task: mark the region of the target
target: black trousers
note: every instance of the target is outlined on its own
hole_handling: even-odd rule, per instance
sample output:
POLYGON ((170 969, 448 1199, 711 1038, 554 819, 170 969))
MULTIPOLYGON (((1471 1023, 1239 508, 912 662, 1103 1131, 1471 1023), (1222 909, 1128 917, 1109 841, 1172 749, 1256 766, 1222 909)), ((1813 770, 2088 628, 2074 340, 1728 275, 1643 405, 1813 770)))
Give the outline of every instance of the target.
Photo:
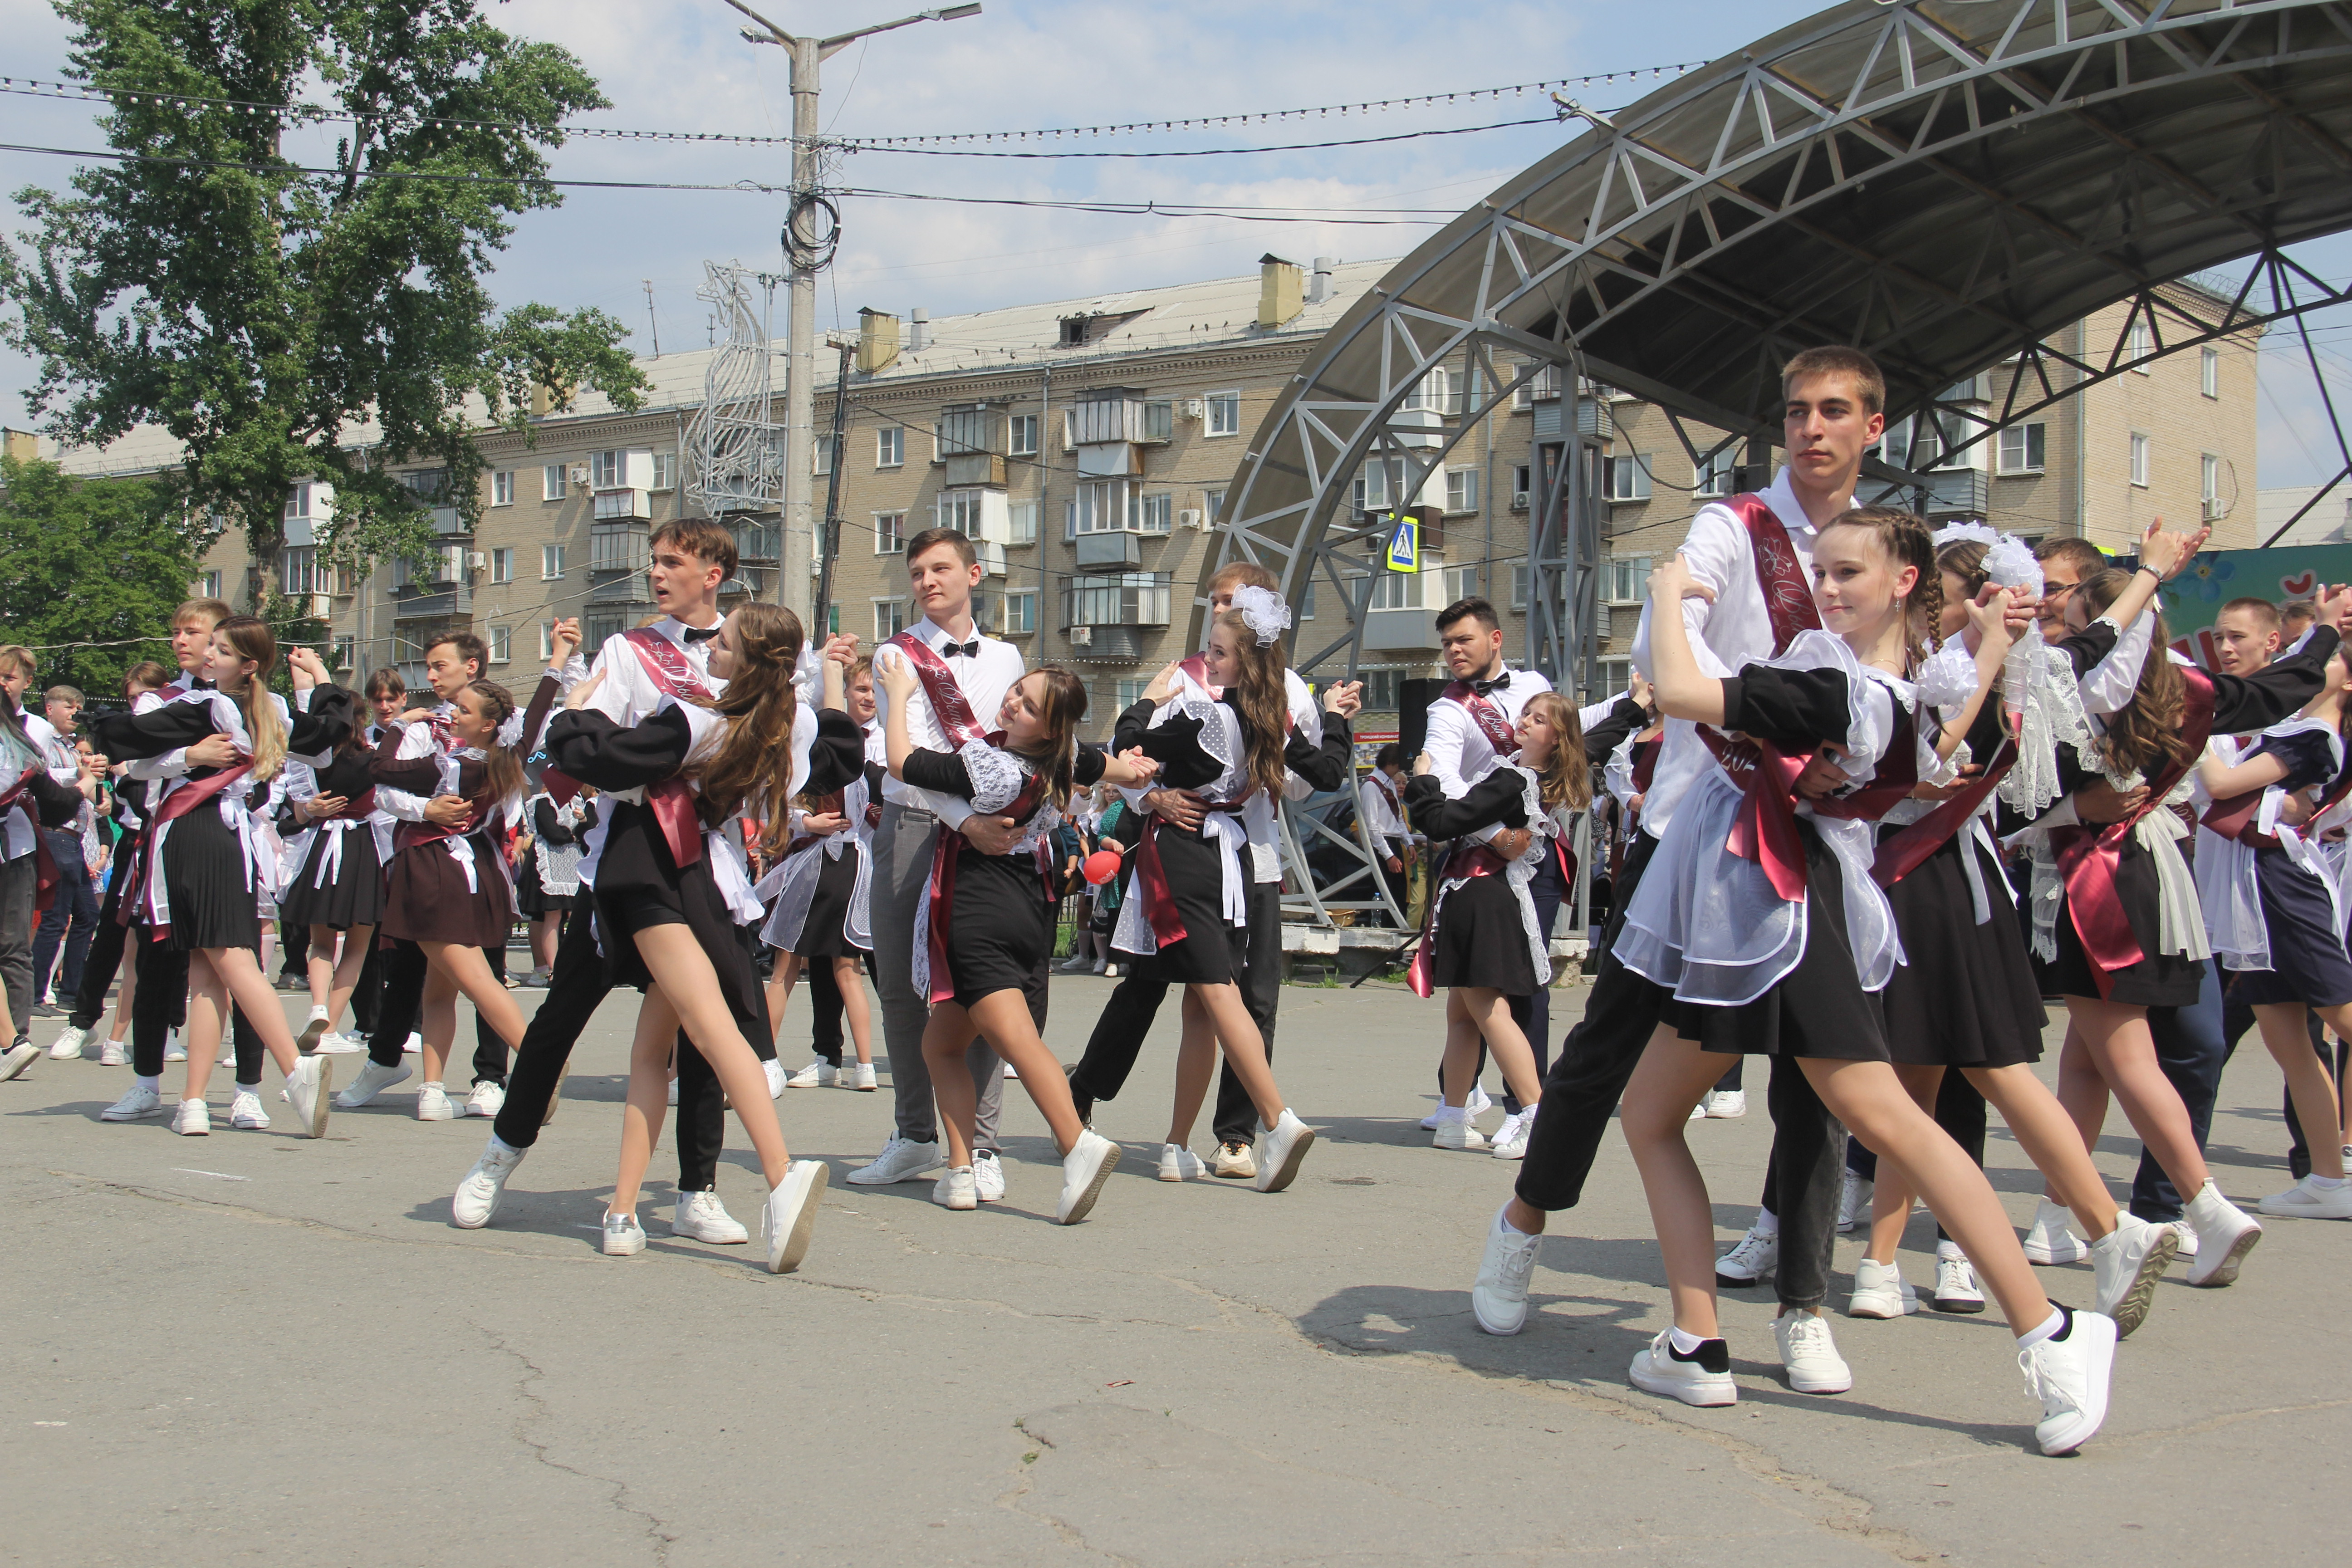
MULTIPOLYGON (((377 983, 372 996, 373 1022, 368 1027, 370 1060, 385 1067, 399 1067, 406 1039, 418 1029, 428 962, 419 944, 394 938, 390 949, 379 948, 367 962, 375 967, 377 983)), ((476 1019, 477 1045, 473 1058, 473 1082, 508 1083, 508 1050, 504 1041, 478 1012, 476 1019)), ((494 975, 502 984, 506 968, 504 946, 483 953, 494 975)), ((365 965, 354 992, 354 1016, 358 1016, 358 994, 371 987, 365 965)))
POLYGON ((350 1002, 353 1030, 359 1035, 373 1036, 376 1029, 383 988, 382 961, 383 948, 379 940, 371 935, 362 965, 355 981, 350 1002))
MULTIPOLYGON (((1409 910, 1411 867, 1403 863, 1403 851, 1406 847, 1401 840, 1383 844, 1383 850, 1400 860, 1399 869, 1389 871, 1384 861, 1378 868, 1389 894, 1401 912, 1409 910)), ((1383 925, 1392 924, 1385 910, 1377 912, 1377 922, 1383 925)))
MULTIPOLYGON (((1140 1047, 1171 985, 1152 976, 1149 959, 1129 962, 1129 971, 1114 989, 1071 1079, 1072 1094, 1082 1102, 1115 1100, 1139 1055, 1140 1047)), ((1239 981, 1244 1005, 1260 1031, 1270 1063, 1282 973, 1279 882, 1250 882, 1247 896, 1246 963, 1239 981)), ((1259 1122, 1255 1109, 1229 1064, 1221 1070, 1213 1127, 1220 1142, 1253 1143, 1259 1122)))
MULTIPOLYGON (((596 942, 593 892, 583 882, 563 929, 544 1000, 526 1029, 493 1131, 500 1141, 518 1150, 532 1147, 562 1080, 570 1054, 597 1007, 612 989, 596 942)), ((716 1184, 716 1167, 724 1144, 725 1098, 714 1070, 681 1033, 677 1044, 679 1191, 703 1191, 716 1184)), ((738 1026, 762 1060, 773 1059, 774 1047, 762 1003, 750 1018, 740 1005, 731 1007, 738 1026)), ((751 962, 753 934, 739 927, 746 963, 751 962)))
POLYGON ((143 926, 130 928, 130 940, 134 942, 138 983, 131 1013, 131 1035, 134 1074, 149 1079, 161 1076, 169 1032, 184 1021, 188 981, 188 956, 185 951, 175 951, 151 940, 143 926))
POLYGON ((117 922, 125 887, 132 876, 131 839, 126 837, 117 846, 116 861, 110 868, 98 923, 87 952, 68 1020, 70 1026, 86 1031, 95 1026, 106 1011, 106 997, 121 966, 131 929, 117 922))
POLYGON ((816 961, 803 973, 810 999, 814 1046, 816 1056, 838 1068, 845 1059, 844 1000, 830 960, 816 961))

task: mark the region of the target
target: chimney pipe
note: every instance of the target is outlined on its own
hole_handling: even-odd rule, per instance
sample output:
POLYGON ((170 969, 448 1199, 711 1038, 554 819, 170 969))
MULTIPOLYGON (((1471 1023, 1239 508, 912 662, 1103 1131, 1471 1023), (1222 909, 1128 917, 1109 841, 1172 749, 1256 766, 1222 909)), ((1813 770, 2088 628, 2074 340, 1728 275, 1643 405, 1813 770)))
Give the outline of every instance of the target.
POLYGON ((909 330, 907 348, 909 353, 920 352, 927 348, 929 341, 928 308, 917 306, 911 309, 909 315, 909 330))
POLYGON ((1335 258, 1318 257, 1314 259, 1307 298, 1307 302, 1318 304, 1324 302, 1332 296, 1332 273, 1336 264, 1335 258))

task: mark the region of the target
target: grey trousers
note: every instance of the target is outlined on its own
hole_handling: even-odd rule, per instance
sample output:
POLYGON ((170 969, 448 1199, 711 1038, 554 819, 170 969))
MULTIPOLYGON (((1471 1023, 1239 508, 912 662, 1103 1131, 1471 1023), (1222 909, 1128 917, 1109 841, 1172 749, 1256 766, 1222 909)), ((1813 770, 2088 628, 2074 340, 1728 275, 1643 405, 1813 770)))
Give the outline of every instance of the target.
MULTIPOLYGON (((935 837, 943 828, 930 813, 886 801, 874 841, 875 865, 870 890, 874 981, 880 1000, 884 1045, 894 1085, 896 1133, 910 1142, 937 1142, 939 1138, 931 1077, 921 1049, 929 1005, 914 989, 911 963, 916 916, 927 896, 935 837)), ((979 1100, 974 1150, 996 1153, 1003 1094, 1003 1060, 982 1041, 976 1037, 966 1058, 979 1100)))
POLYGON ((38 918, 34 907, 37 891, 37 857, 30 852, 7 861, 0 869, 0 984, 4 984, 9 1016, 19 1038, 31 1027, 34 995, 33 945, 38 918))

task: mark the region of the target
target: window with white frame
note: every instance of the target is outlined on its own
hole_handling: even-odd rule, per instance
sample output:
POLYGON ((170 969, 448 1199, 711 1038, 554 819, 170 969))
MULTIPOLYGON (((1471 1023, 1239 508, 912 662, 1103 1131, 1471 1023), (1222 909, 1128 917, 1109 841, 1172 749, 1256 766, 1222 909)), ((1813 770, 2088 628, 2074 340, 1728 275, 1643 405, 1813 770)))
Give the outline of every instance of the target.
POLYGON ((538 658, 542 660, 551 659, 553 654, 553 623, 541 621, 538 626, 538 658))
POLYGON ((984 406, 942 410, 935 427, 935 452, 937 460, 961 454, 984 453, 992 449, 992 411, 984 406))
POLYGON ((279 559, 280 572, 280 593, 288 596, 305 595, 321 590, 316 585, 320 574, 317 564, 315 546, 287 546, 281 548, 279 559))
POLYGON ((1547 363, 1538 367, 1531 377, 1520 384, 1513 392, 1513 405, 1515 409, 1527 409, 1534 402, 1557 400, 1560 395, 1560 374, 1557 364, 1547 363))
POLYGON ((1462 402, 1462 384, 1451 371, 1440 366, 1425 374, 1405 395, 1401 405, 1401 409, 1435 413, 1444 417, 1459 415, 1462 402))
POLYGON ((1297 601, 1297 616, 1300 620, 1316 618, 1316 582, 1310 577, 1300 585, 1297 601))
POLYGON ((2134 487, 2146 488, 2150 484, 2150 438, 2146 434, 2135 432, 2130 435, 2129 453, 2130 482, 2134 487))
POLYGON ((1121 713, 1141 700, 1150 682, 1145 679, 1121 679, 1115 682, 1115 712, 1121 713))
POLYGON ((904 552, 906 534, 906 513, 902 511, 874 512, 874 549, 876 554, 893 554, 904 552))
POLYGON ((1013 546, 1033 545, 1038 542, 1040 502, 1034 500, 1010 502, 1008 506, 1009 542, 1013 546))
POLYGON ((1479 509, 1479 472, 1475 467, 1448 469, 1445 476, 1446 494, 1445 510, 1454 513, 1476 512, 1479 509))
POLYGON ((494 584, 500 584, 511 582, 513 577, 513 564, 515 551, 510 547, 495 548, 489 552, 490 582, 494 584))
POLYGON ((1110 480, 1079 483, 1070 508, 1076 535, 1137 530, 1139 524, 1140 497, 1127 480, 1110 480))
POLYGON ((1235 436, 1240 433, 1240 394, 1237 389, 1210 393, 1205 399, 1204 436, 1211 437, 1235 436))
POLYGON ((1139 532, 1169 534, 1172 525, 1172 492, 1156 492, 1140 497, 1138 525, 1139 532))
POLYGON ((544 466, 542 471, 542 497, 545 501, 559 501, 564 500, 568 493, 568 479, 565 465, 559 463, 551 463, 544 466))
POLYGON ((904 466, 904 426, 892 426, 879 428, 876 434, 876 468, 895 468, 904 466))
POLYGON ((812 472, 818 477, 827 476, 833 471, 834 459, 841 448, 841 438, 828 433, 825 437, 814 442, 812 448, 812 472))
POLYGON ((1603 602, 1622 604, 1638 603, 1646 597, 1651 557, 1633 557, 1605 560, 1600 567, 1599 596, 1603 602))
POLYGON ((2143 374, 2148 374, 2147 362, 2153 354, 2153 335, 2147 318, 2138 315, 2132 321, 2126 332, 2126 358, 2135 371, 2143 374))
POLYGON ((1509 586, 1508 607, 1516 611, 1523 611, 1528 607, 1530 578, 1530 567, 1527 562, 1512 563, 1509 569, 1509 586))
POLYGON ((905 603, 899 599, 877 599, 872 600, 874 616, 874 636, 877 642, 897 635, 904 630, 907 623, 905 603))
POLYGON ((199 582, 201 596, 217 599, 223 598, 223 573, 216 570, 204 574, 199 582))
POLYGON ((1368 606, 1370 610, 1421 609, 1424 606, 1424 579, 1436 574, 1436 568, 1426 565, 1423 574, 1412 574, 1385 572, 1375 574, 1368 606))
POLYGON ((1227 492, 1224 488, 1206 489, 1202 493, 1203 515, 1204 521, 1213 526, 1220 522, 1227 492))
POLYGON ((2044 468, 2046 453, 2046 426, 2041 421, 2003 427, 1998 436, 1997 471, 2004 475, 2041 473, 2044 468))
POLYGON ((514 501, 514 473, 510 470, 497 470, 491 474, 492 506, 511 506, 514 501))
POLYGON ((541 548, 541 581, 561 580, 566 574, 566 547, 560 544, 543 544, 541 548))
POLYGON ((284 517, 289 520, 309 517, 310 513, 312 486, 307 483, 300 483, 290 487, 284 510, 284 517))
POLYGON ((1732 494, 1737 484, 1738 455, 1734 447, 1727 447, 1704 456, 1694 465, 1694 481, 1696 494, 1702 497, 1719 498, 1732 494))
POLYGON ((1012 415, 1008 421, 1008 455, 1017 457, 1035 457, 1039 450, 1041 419, 1036 414, 1012 415))
POLYGON ((1358 512, 1379 510, 1405 504, 1405 481, 1403 458, 1373 459, 1365 464, 1352 483, 1351 504, 1358 512))
POLYGON ((677 482, 678 456, 676 452, 659 451, 652 455, 652 480, 650 489, 656 491, 666 491, 675 489, 677 482))
POLYGON ((1007 593, 1002 599, 1002 634, 1008 636, 1033 634, 1036 628, 1036 608, 1038 595, 1034 590, 1007 593))
POLYGON ((349 670, 356 668, 357 651, 357 640, 354 635, 343 635, 333 637, 328 661, 330 668, 340 670, 349 670))
POLYGON ((591 453, 589 464, 591 489, 612 489, 620 487, 622 469, 621 453, 617 450, 603 450, 591 453))
POLYGON ((950 529, 969 538, 980 537, 982 491, 975 489, 945 490, 941 493, 935 510, 935 526, 950 529))
POLYGON ((2205 453, 2200 458, 2200 494, 2202 518, 2208 521, 2217 521, 2221 516, 2221 458, 2217 454, 2205 453))
POLYGON ((1484 575, 1480 567, 1472 565, 1442 569, 1440 573, 1444 604, 1451 604, 1464 599, 1483 596, 1484 575))
POLYGON ((492 626, 488 639, 489 659, 494 665, 511 662, 511 628, 505 626, 492 626))
POLYGON ((1612 457, 1606 458, 1608 478, 1608 499, 1613 502, 1645 501, 1652 497, 1652 473, 1655 454, 1642 453, 1612 457))
POLYGON ((2209 399, 2219 399, 2220 354, 2216 347, 2207 346, 2200 351, 2200 395, 2209 399))
POLYGON ((1513 510, 1523 510, 1528 508, 1532 469, 1531 465, 1514 465, 1512 471, 1512 493, 1510 505, 1513 510))

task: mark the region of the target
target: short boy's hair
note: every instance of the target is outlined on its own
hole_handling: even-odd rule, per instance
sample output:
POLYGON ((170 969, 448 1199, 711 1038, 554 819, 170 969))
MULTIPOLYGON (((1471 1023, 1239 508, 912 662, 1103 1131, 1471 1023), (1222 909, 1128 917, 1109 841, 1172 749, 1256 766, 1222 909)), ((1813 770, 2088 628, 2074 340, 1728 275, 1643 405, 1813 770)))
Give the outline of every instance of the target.
POLYGON ((2224 603, 2216 616, 2239 612, 2252 616, 2258 626, 2273 631, 2280 629, 2283 618, 2280 607, 2273 602, 2254 596, 2240 596, 2224 603))
POLYGON ((682 517, 664 522, 652 532, 648 548, 657 549, 665 544, 673 545, 679 551, 721 569, 722 582, 736 578, 740 563, 739 550, 732 531, 723 524, 705 517, 682 517))
POLYGON ((2074 565, 2084 581, 2098 573, 2109 569, 2111 563, 2106 554, 2088 540, 2078 536, 2061 536, 2043 540, 2033 548, 2034 558, 2040 563, 2062 562, 2074 565))
POLYGON ((977 552, 971 539, 955 530, 947 528, 931 528, 920 531, 907 542, 905 556, 910 569, 914 562, 925 553, 943 544, 952 548, 962 564, 968 567, 978 563, 977 552))
POLYGON ((1824 375, 1845 375, 1853 381, 1857 396, 1865 415, 1883 414, 1885 402, 1885 377, 1871 356, 1858 349, 1845 346, 1822 346, 1801 351, 1785 363, 1782 373, 1784 398, 1798 380, 1824 375))
POLYGON ((372 701, 392 697, 404 697, 407 691, 404 678, 397 668, 392 667, 381 667, 370 673, 363 689, 364 696, 372 701))
POLYGON ((80 689, 72 686, 60 684, 48 689, 43 695, 44 704, 60 702, 70 703, 77 706, 86 705, 87 699, 80 689))
POLYGON ((1221 590, 1229 591, 1244 586, 1253 586, 1279 594, 1279 580, 1273 572, 1262 564, 1252 561, 1235 560, 1220 568, 1210 580, 1209 594, 1213 596, 1221 590))
POLYGON ((175 628, 193 620, 203 619, 216 626, 233 614, 231 606, 222 600, 215 597, 194 597, 182 602, 173 614, 171 624, 175 628))
POLYGON ((475 664, 478 673, 487 669, 489 662, 488 648, 482 638, 469 632, 450 630, 433 634, 425 645, 425 651, 428 657, 434 648, 446 645, 455 647, 459 652, 461 660, 470 660, 475 664))
POLYGON ((0 667, 20 669, 28 680, 37 673, 37 658, 30 649, 20 645, 0 645, 0 667))
POLYGON ((160 663, 151 660, 142 660, 131 667, 121 678, 126 696, 133 687, 148 690, 159 690, 172 683, 174 676, 160 663))
POLYGON ((2316 621, 2318 615, 2316 603, 2310 599, 2296 599, 2284 602, 2278 607, 2282 632, 2299 635, 2302 630, 2316 621))
POLYGON ((1374 760, 1375 769, 1384 771, 1391 766, 1402 766, 1405 762, 1405 752, 1401 742, 1389 742, 1379 749, 1374 760))
POLYGON ((1475 617, 1486 631, 1499 630, 1499 618, 1491 603, 1482 597, 1473 596, 1454 602, 1438 612, 1435 620, 1435 627, 1441 635, 1462 619, 1475 617))

